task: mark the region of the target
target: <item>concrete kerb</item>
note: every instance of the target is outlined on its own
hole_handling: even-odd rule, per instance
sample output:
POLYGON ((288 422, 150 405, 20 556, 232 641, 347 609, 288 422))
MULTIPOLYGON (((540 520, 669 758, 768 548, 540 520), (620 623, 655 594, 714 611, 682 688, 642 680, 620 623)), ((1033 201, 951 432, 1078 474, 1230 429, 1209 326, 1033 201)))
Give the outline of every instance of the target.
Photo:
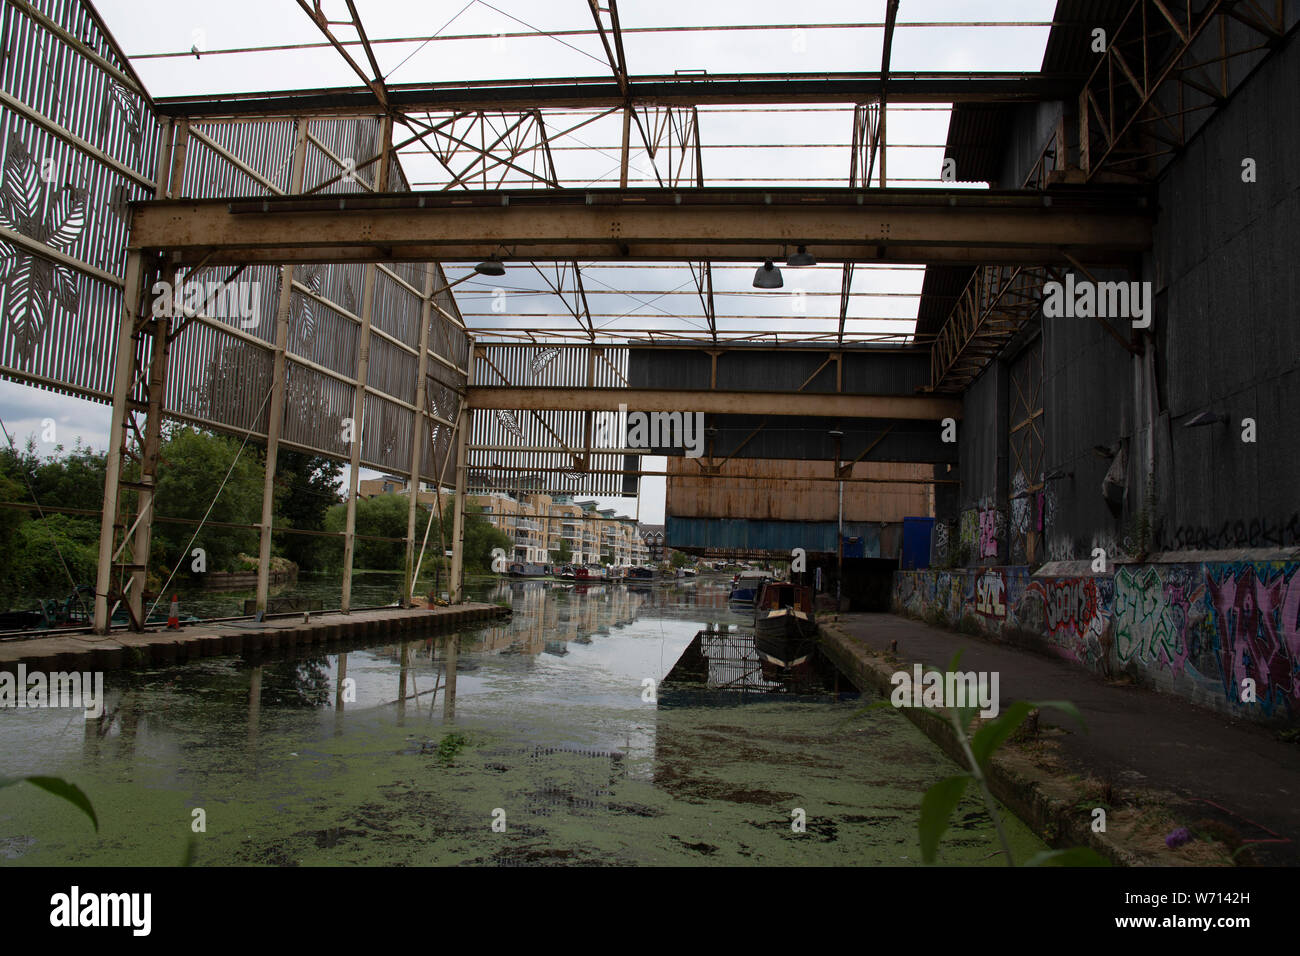
POLYGON ((423 637, 453 631, 484 621, 509 616, 510 609, 492 605, 470 604, 435 609, 405 609, 399 613, 371 612, 331 620, 326 618, 263 630, 254 627, 213 624, 211 631, 197 625, 174 632, 155 629, 145 633, 115 631, 111 637, 99 638, 81 634, 54 634, 0 648, 0 670, 15 672, 20 662, 30 671, 138 669, 182 663, 206 657, 269 654, 311 644, 336 645, 346 639, 383 641, 415 634, 423 637))
MULTIPOLYGON (((1002 754, 995 754, 985 772, 992 794, 1053 848, 1087 845, 1114 864, 1123 866, 1162 865, 1168 861, 1134 851, 1118 843, 1107 834, 1093 832, 1087 818, 1079 813, 1075 803, 1052 792, 1062 789, 1062 781, 1039 768, 1016 765, 1002 754)), ((875 690, 887 700, 893 690, 892 676, 902 665, 889 661, 833 624, 821 623, 822 646, 828 657, 861 688, 875 690)), ((906 707, 897 709, 960 766, 967 766, 961 746, 951 725, 940 713, 922 708, 906 707)))

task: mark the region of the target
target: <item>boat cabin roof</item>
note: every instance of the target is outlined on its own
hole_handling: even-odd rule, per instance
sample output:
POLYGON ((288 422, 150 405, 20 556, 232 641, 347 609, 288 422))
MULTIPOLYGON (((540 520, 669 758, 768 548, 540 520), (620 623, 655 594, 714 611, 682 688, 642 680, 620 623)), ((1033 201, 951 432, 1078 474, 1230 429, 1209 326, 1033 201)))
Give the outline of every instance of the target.
POLYGON ((769 582, 763 587, 758 603, 761 608, 778 609, 784 607, 793 607, 803 611, 812 611, 812 588, 806 585, 800 585, 789 582, 769 582))

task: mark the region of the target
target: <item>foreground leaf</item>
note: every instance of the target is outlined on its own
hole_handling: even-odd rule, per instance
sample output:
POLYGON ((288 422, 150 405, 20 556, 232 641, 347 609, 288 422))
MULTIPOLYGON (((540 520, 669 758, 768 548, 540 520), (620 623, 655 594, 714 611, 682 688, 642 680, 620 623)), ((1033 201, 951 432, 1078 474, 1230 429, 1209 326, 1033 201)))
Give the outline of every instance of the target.
POLYGON ((74 805, 89 817, 98 833, 98 822, 93 806, 83 791, 75 785, 61 778, 49 776, 29 776, 13 778, 0 779, 0 788, 10 786, 24 780, 74 805))
POLYGON ((936 858, 938 844, 949 823, 953 811, 963 795, 967 785, 972 778, 970 774, 959 774, 940 781, 927 790, 922 800, 919 821, 919 832, 922 860, 926 864, 932 864, 936 858))
POLYGON ((1022 724, 1035 705, 1026 701, 1015 701, 995 719, 981 727, 974 735, 971 741, 971 750, 981 768, 986 767, 994 751, 1022 724))
POLYGON ((1063 712, 1074 718, 1085 732, 1087 732, 1086 724, 1080 711, 1072 702, 1064 700, 1057 700, 1055 701, 1049 701, 1035 702, 1032 706, 1041 709, 1048 708, 1052 708, 1063 712))

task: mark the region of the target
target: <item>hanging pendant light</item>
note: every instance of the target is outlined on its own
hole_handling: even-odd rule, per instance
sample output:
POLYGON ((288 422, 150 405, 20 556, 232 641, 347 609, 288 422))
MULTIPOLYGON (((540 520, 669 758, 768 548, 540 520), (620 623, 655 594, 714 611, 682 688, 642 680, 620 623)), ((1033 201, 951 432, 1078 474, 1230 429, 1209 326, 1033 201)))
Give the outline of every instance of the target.
POLYGON ((506 270, 504 264, 497 258, 493 256, 481 262, 474 267, 474 271, 481 275, 495 277, 499 277, 504 275, 506 270))
POLYGON ((759 289, 778 289, 783 287, 783 280, 779 269, 775 267, 771 259, 767 259, 762 266, 757 269, 753 282, 753 287, 759 289))
POLYGON ((805 246, 799 245, 796 252, 792 254, 787 258, 786 265, 789 267, 799 267, 814 266, 818 263, 815 257, 808 253, 805 246))

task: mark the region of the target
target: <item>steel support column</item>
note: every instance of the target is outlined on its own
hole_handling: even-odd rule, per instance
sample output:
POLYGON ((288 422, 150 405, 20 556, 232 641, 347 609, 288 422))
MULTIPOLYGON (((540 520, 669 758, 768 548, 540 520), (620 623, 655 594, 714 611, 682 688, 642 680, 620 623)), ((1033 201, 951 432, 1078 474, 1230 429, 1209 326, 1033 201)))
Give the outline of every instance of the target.
MULTIPOLYGON (((351 581, 355 549, 355 524, 360 475, 360 462, 364 432, 363 423, 375 289, 377 278, 377 265, 373 263, 366 266, 363 294, 362 323, 359 337, 356 382, 354 393, 349 479, 349 491, 346 508, 341 611, 349 614, 351 605, 351 581)), ((382 151, 377 180, 377 192, 387 192, 390 163, 392 124, 391 116, 385 116, 381 128, 382 151)))
MULTIPOLYGON (((431 266, 426 269, 426 276, 423 289, 424 299, 421 312, 421 325, 417 378, 416 407, 412 430, 410 476, 405 556, 404 587, 403 594, 405 603, 409 606, 414 606, 415 570, 415 530, 424 442, 421 436, 428 436, 428 421, 425 415, 427 396, 426 382, 428 350, 428 336, 432 313, 433 296, 435 289, 435 269, 431 266)), ((435 490, 435 494, 441 495, 440 484, 435 490)))
MULTIPOLYGON (((467 373, 467 387, 457 420, 456 445, 456 478, 452 538, 453 555, 449 587, 450 604, 457 604, 463 602, 464 550, 464 514, 468 472, 467 445, 473 426, 473 409, 468 387, 473 385, 474 362, 470 361, 467 373)), ((475 344, 471 336, 469 354, 473 357, 475 344)))
MULTIPOLYGON (((287 265, 281 268, 281 282, 277 313, 271 399, 268 424, 256 592, 256 610, 266 612, 269 589, 274 507, 274 491, 280 437, 283 425, 287 367, 286 353, 295 266, 287 265)), ((297 122, 297 133, 292 161, 290 193, 301 193, 303 183, 309 121, 301 117, 297 122)))
POLYGON ((135 329, 144 283, 145 262, 141 252, 130 252, 127 259, 113 385, 113 398, 106 463, 106 470, 95 594, 94 629, 97 634, 107 634, 109 629, 109 598, 123 454, 125 450, 128 406, 133 384, 135 329))
MULTIPOLYGON (((143 599, 149 555, 156 492, 155 488, 161 439, 162 414, 168 363, 168 338, 172 322, 163 316, 149 321, 144 331, 152 337, 147 383, 147 414, 141 456, 139 486, 137 490, 137 512, 139 516, 131 549, 133 560, 129 586, 126 593, 133 621, 143 628, 145 617, 143 599)), ((167 269, 162 276, 171 283, 175 283, 175 269, 167 269)))

